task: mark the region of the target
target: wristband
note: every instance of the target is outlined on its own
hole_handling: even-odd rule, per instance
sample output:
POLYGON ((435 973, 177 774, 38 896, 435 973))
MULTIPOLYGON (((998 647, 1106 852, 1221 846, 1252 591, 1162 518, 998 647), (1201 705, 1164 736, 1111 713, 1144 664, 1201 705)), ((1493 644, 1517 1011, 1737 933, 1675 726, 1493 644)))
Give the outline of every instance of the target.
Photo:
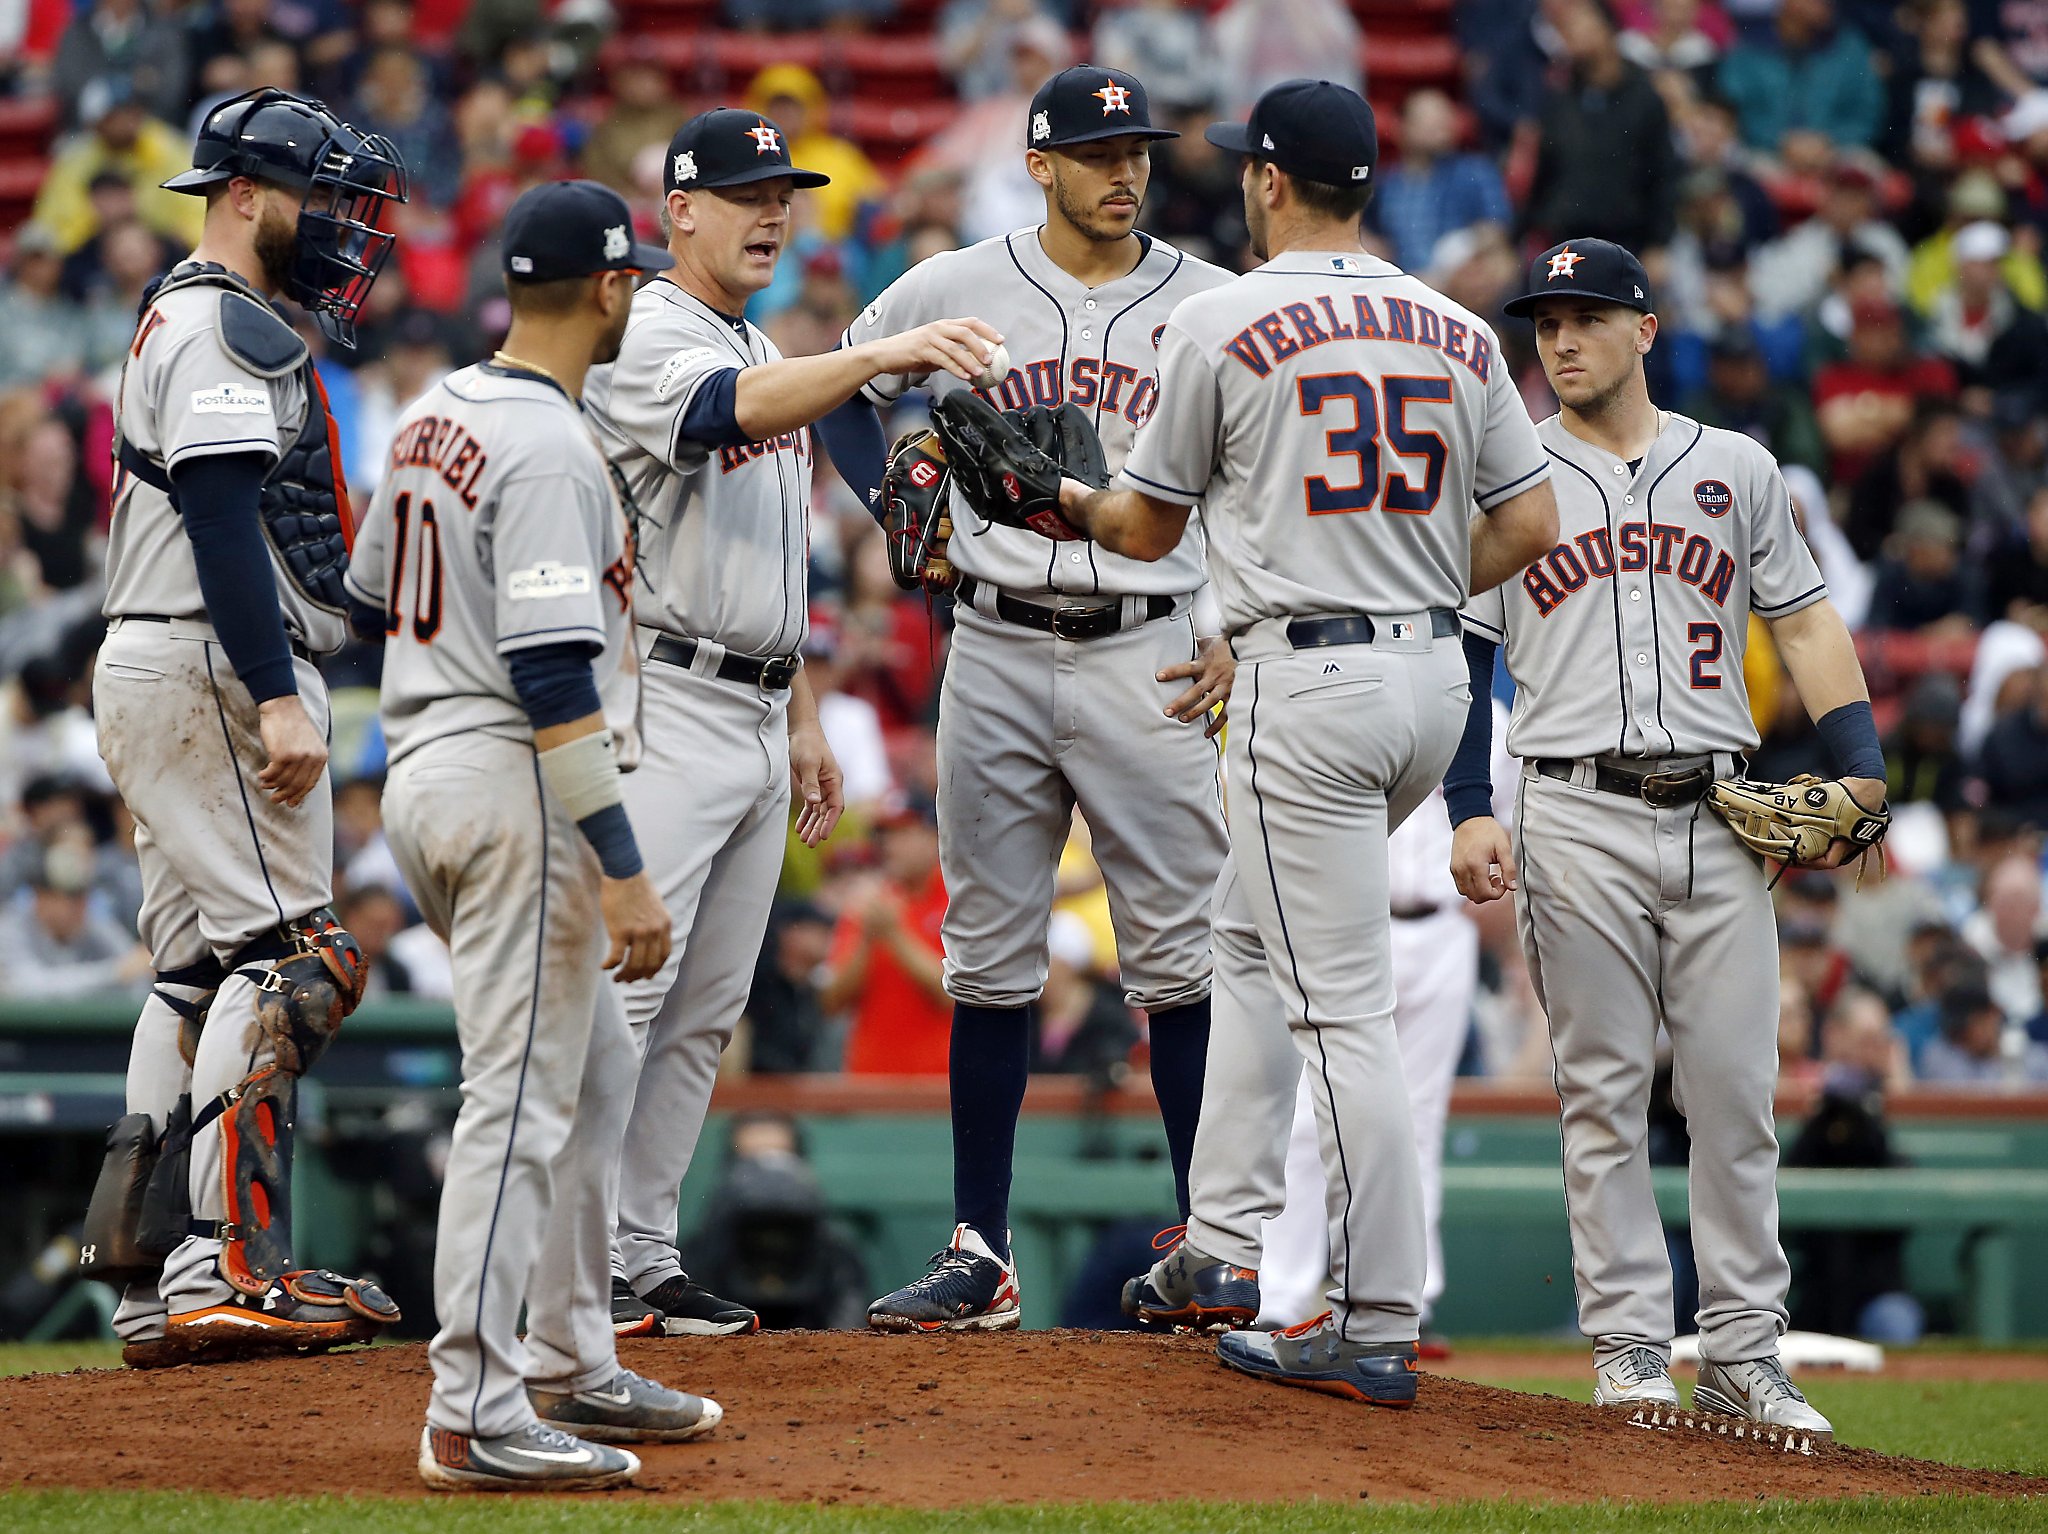
POLYGON ((621 802, 608 806, 580 820, 577 827, 597 853, 604 876, 613 880, 628 879, 640 873, 644 866, 627 812, 621 802))
POLYGON ((546 783, 576 823, 609 806, 622 803, 622 792, 609 730, 600 729, 538 753, 539 766, 546 783))
POLYGON ((1871 703, 1860 699, 1832 710, 1815 722, 1838 776, 1882 780, 1887 777, 1886 765, 1874 722, 1871 703))

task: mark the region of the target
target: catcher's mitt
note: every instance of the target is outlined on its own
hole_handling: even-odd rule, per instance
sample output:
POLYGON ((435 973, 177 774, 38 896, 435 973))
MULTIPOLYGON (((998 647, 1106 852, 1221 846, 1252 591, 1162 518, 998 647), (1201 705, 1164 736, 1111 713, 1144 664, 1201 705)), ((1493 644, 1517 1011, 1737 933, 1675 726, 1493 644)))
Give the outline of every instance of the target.
POLYGON ((1708 795, 1709 804, 1750 850, 1788 866, 1812 865, 1825 859, 1835 839, 1847 841, 1861 853, 1881 844, 1890 823, 1888 803, 1875 810, 1864 809, 1841 781, 1826 781, 1803 773, 1782 784, 1739 779, 1716 781, 1708 795))
POLYGON ((936 432, 926 429, 904 434, 892 448, 883 479, 883 519, 892 576, 900 589, 938 591, 952 588, 958 579, 946 551, 953 527, 948 509, 951 478, 944 446, 936 432))
POLYGON ((961 496, 991 523, 1023 528, 1055 541, 1071 541, 1084 537, 1059 512, 1059 486, 1063 475, 1093 472, 1092 484, 1107 483, 1100 445, 1085 417, 1071 405, 1045 411, 1035 426, 1027 426, 1027 415, 1007 416, 974 394, 963 390, 949 393, 937 402, 932 416, 961 496), (1068 467, 1049 448, 1072 454, 1075 461, 1068 467))

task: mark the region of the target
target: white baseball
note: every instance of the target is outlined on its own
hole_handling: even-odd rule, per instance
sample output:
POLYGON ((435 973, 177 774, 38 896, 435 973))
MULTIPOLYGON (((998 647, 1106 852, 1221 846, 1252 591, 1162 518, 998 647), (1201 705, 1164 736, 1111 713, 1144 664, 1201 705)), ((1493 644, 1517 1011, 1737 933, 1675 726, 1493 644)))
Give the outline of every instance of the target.
POLYGON ((1010 357, 1006 347, 1000 342, 995 343, 982 372, 974 378, 973 383, 976 388, 986 390, 997 388, 1009 374, 1011 367, 1010 357))

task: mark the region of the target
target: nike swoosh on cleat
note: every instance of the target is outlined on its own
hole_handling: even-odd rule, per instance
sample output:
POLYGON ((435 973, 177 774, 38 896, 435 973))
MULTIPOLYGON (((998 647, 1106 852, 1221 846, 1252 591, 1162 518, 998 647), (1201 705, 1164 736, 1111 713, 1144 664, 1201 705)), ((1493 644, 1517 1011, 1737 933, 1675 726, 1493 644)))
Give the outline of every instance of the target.
POLYGON ((591 1456, 585 1451, 549 1451, 518 1448, 504 1452, 534 1460, 562 1463, 585 1463, 591 1461, 591 1456))

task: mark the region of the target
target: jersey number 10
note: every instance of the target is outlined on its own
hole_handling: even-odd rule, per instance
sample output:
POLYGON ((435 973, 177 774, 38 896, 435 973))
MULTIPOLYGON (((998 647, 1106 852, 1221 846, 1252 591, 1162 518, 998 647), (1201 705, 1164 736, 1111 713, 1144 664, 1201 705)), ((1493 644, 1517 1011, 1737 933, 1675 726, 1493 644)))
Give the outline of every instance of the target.
MULTIPOLYGON (((441 626, 443 566, 437 519, 432 501, 423 497, 419 503, 419 556, 416 566, 412 624, 414 638, 421 643, 431 643, 441 626)), ((413 503, 411 492, 397 494, 393 504, 392 566, 388 589, 386 635, 395 635, 403 624, 404 585, 413 503)))
POLYGON ((1354 418, 1352 425, 1325 429, 1326 451, 1330 459, 1353 458, 1352 484, 1334 484, 1324 474, 1303 477, 1307 512, 1311 516, 1367 511, 1378 501, 1385 511, 1424 515, 1434 510, 1442 493, 1448 455, 1445 440, 1438 432, 1411 427, 1407 418, 1410 403, 1449 404, 1452 398, 1451 380, 1440 376, 1382 376, 1379 390, 1359 374, 1321 374, 1297 379, 1300 414, 1320 418, 1328 406, 1349 401, 1354 418), (1422 460, 1422 483, 1418 486, 1408 473, 1392 467, 1382 477, 1382 432, 1395 456, 1422 460))

